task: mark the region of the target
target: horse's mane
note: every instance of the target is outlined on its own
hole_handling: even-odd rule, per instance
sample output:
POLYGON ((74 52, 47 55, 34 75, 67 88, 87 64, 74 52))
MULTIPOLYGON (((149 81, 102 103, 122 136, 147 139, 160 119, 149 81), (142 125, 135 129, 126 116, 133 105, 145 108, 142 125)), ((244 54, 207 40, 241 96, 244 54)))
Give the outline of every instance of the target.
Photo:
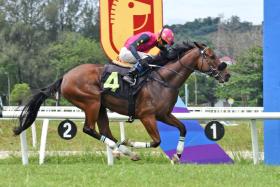
POLYGON ((188 42, 183 41, 185 42, 180 43, 166 49, 168 50, 164 51, 161 51, 156 57, 154 60, 154 64, 159 65, 164 65, 169 62, 179 58, 186 52, 196 47, 195 46, 193 43, 186 41, 188 42))
MULTIPOLYGON (((176 51, 177 55, 181 56, 182 55, 186 52, 196 47, 195 46, 193 43, 192 43, 188 41, 186 43, 184 40, 184 42, 177 44, 175 44, 174 49, 173 49, 175 53, 176 51)), ((173 55, 171 50, 170 59, 168 60, 174 60, 174 59, 178 57, 174 56, 174 53, 173 55)))

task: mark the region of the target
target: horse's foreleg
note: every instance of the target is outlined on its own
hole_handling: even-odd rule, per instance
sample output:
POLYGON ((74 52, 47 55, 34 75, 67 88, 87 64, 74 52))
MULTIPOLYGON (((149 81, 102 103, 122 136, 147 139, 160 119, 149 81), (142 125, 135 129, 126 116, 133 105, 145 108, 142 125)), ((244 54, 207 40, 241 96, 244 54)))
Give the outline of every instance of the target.
POLYGON ((187 132, 185 127, 184 124, 179 121, 176 117, 171 114, 170 114, 165 116, 159 121, 161 121, 171 126, 173 126, 177 128, 180 132, 180 135, 177 146, 177 154, 173 156, 173 160, 178 162, 182 154, 184 149, 184 145, 186 133, 187 132))
POLYGON ((152 139, 154 141, 150 142, 140 142, 128 141, 127 144, 132 147, 137 148, 148 148, 152 147, 155 148, 159 146, 161 142, 160 137, 156 124, 156 120, 154 116, 150 116, 140 119, 144 126, 146 130, 152 139))

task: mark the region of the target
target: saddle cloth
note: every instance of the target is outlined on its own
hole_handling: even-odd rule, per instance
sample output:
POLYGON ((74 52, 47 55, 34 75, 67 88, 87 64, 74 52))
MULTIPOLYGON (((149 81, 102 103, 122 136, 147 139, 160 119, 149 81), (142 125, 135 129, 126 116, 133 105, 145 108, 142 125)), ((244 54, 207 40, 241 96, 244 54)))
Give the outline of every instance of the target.
POLYGON ((114 96, 120 98, 128 100, 129 96, 130 93, 134 96, 135 96, 148 79, 149 75, 148 71, 152 71, 151 70, 147 70, 138 77, 137 78, 136 84, 134 86, 130 86, 130 84, 126 82, 122 79, 124 75, 127 75, 129 70, 128 68, 124 68, 113 64, 106 64, 104 67, 104 71, 101 78, 101 82, 104 95, 105 94, 109 94, 114 96))

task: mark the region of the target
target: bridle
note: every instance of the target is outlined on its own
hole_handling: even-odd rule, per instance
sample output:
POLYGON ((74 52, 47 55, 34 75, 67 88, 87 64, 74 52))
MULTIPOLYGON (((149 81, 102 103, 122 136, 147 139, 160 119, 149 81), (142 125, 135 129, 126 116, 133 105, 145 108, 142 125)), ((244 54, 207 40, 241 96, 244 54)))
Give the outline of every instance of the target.
MULTIPOLYGON (((223 61, 221 64, 219 64, 218 68, 214 68, 210 63, 209 65, 208 59, 211 58, 206 53, 206 52, 209 48, 210 47, 206 47, 203 49, 198 48, 200 51, 200 55, 202 58, 202 60, 200 68, 196 69, 193 67, 186 65, 181 62, 181 58, 187 54, 185 53, 180 57, 179 53, 178 55, 177 53, 178 60, 181 66, 187 69, 191 70, 195 72, 199 72, 207 75, 216 79, 220 78, 224 83, 225 81, 222 75, 221 75, 223 70, 226 68, 226 63, 225 65, 223 61), (207 71, 203 71, 203 67, 205 63, 207 64, 209 68, 208 69, 207 71), (222 69, 221 67, 219 71, 219 66, 223 66, 223 68, 222 69)), ((191 51, 186 52, 188 53, 189 52, 191 51)))
MULTIPOLYGON (((181 54, 177 53, 177 59, 180 65, 184 68, 190 70, 194 72, 205 74, 209 76, 213 77, 217 79, 220 78, 224 83, 225 81, 225 80, 221 74, 224 69, 226 68, 226 65, 223 61, 222 63, 218 65, 218 68, 214 68, 211 64, 210 65, 207 59, 212 58, 206 54, 206 50, 210 49, 207 47, 206 47, 203 49, 201 49, 197 47, 200 51, 200 56, 202 57, 202 61, 201 65, 199 69, 195 69, 194 67, 187 65, 183 64, 181 60, 188 52, 189 54, 191 50, 187 51, 180 55, 181 54), (209 68, 207 71, 203 71, 203 66, 206 62, 209 68), (224 66, 222 67, 224 68, 219 68, 220 65, 224 66)), ((160 79, 155 78, 151 78, 158 82, 162 84, 166 87, 169 87, 178 90, 178 88, 175 88, 175 87, 168 84, 166 82, 157 71, 156 72, 160 77, 160 79)), ((166 69, 180 76, 184 76, 182 74, 174 70, 167 68, 163 67, 165 66, 152 65, 148 65, 152 67, 157 67, 166 69)))

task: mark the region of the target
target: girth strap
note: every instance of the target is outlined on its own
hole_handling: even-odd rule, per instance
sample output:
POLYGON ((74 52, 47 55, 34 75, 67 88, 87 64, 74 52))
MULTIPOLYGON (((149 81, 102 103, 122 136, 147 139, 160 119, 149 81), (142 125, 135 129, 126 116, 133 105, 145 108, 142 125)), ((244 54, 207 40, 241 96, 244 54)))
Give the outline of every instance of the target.
POLYGON ((135 100, 133 94, 133 88, 131 85, 129 88, 128 103, 128 115, 129 117, 127 122, 132 123, 134 121, 135 117, 135 100))

